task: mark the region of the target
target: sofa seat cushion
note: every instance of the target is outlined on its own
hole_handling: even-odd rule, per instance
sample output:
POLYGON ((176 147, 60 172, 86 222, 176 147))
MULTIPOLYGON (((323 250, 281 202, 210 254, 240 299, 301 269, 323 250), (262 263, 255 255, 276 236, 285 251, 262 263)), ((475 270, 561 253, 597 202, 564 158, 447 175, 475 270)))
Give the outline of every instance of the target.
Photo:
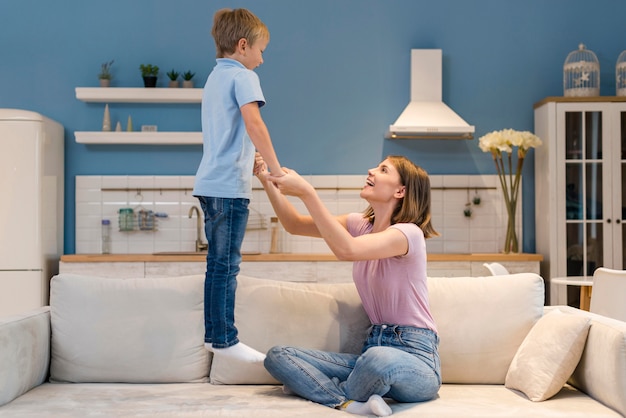
MULTIPOLYGON (((71 418, 108 417, 236 417, 281 418, 306 417, 310 418, 329 417, 347 418, 351 415, 293 396, 284 395, 280 386, 258 385, 213 385, 205 383, 163 384, 55 384, 47 383, 32 390, 6 405, 0 408, 0 417, 58 417, 71 418)), ((411 404, 390 404, 394 417, 440 417, 445 418, 474 417, 478 418, 491 417, 505 418, 552 417, 585 418, 596 417, 614 418, 620 415, 584 394, 568 386, 564 387, 557 395, 546 402, 534 403, 501 385, 442 385, 437 399, 428 402, 411 404)))
POLYGON ((428 282, 431 310, 439 331, 440 343, 439 349, 442 371, 442 379, 444 383, 496 384, 503 384, 510 364, 520 345, 532 327, 543 316, 544 294, 544 286, 542 277, 532 273, 521 273, 504 276, 474 277, 431 277, 428 282))
POLYGON ((100 382, 161 383, 205 381, 208 375, 209 357, 203 342, 204 330, 203 275, 152 279, 122 279, 91 277, 70 274, 62 274, 52 278, 50 299, 52 332, 50 377, 52 381, 75 382, 100 382))

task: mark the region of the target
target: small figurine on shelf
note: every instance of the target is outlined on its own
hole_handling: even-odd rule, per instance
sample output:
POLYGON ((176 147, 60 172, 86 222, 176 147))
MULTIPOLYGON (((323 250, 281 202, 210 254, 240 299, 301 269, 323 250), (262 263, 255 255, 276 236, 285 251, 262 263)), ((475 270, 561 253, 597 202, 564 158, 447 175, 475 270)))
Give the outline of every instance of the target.
POLYGON ((187 72, 183 73, 183 87, 186 88, 193 88, 193 81, 192 79, 194 76, 196 74, 190 71, 185 71, 187 72))
POLYGON ((133 130, 133 126, 131 117, 129 114, 127 124, 127 129, 125 129, 129 132, 132 132, 133 130))
POLYGON ((106 104, 105 107, 103 121, 102 127, 102 131, 109 132, 111 131, 111 122, 109 108, 108 104, 106 104))
POLYGON ((103 87, 108 87, 110 86, 110 82, 112 78, 111 69, 111 67, 114 62, 114 60, 110 60, 112 61, 106 62, 101 64, 101 70, 99 74, 98 73, 98 77, 100 81, 100 86, 103 87))
POLYGON ((179 86, 178 76, 181 74, 173 69, 172 70, 166 73, 170 80, 169 83, 169 87, 174 88, 178 88, 179 86))

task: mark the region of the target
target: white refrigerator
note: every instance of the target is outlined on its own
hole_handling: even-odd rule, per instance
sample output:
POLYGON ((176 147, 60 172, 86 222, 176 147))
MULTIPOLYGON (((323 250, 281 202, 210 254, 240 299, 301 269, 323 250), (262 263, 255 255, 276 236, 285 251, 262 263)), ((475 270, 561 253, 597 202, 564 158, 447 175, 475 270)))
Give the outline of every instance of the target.
POLYGON ((61 124, 34 112, 14 109, 0 109, 0 318, 24 312, 48 304, 50 278, 58 272, 59 259, 63 251, 64 208, 64 130, 61 124))

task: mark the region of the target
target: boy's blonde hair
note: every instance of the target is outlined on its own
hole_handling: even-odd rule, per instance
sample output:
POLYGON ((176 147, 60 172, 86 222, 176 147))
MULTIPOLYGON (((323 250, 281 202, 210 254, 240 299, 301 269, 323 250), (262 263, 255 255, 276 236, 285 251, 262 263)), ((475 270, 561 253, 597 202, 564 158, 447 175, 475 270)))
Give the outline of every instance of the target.
POLYGON ((230 9, 226 8, 217 11, 214 16, 214 21, 212 31, 212 35, 215 41, 217 58, 222 58, 235 52, 237 44, 241 38, 245 38, 251 46, 260 38, 265 38, 269 41, 269 31, 267 27, 261 20, 248 10, 243 8, 235 9, 230 9))
MULTIPOLYGON (((400 182, 405 188, 405 193, 392 215, 391 224, 400 223, 415 223, 423 232, 426 239, 440 234, 432 227, 431 219, 431 195, 430 180, 427 172, 415 164, 404 156, 395 156, 391 155, 386 157, 396 169, 400 176, 400 182)), ((364 212, 364 217, 369 219, 372 223, 374 220, 374 212, 370 205, 364 212)))

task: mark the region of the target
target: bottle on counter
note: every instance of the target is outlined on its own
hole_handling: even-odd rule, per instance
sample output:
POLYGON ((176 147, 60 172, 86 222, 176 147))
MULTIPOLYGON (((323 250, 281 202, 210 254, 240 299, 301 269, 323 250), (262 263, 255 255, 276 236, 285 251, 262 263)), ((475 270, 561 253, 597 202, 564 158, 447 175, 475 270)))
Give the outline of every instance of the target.
POLYGON ((102 241, 101 248, 102 254, 111 254, 111 225, 109 219, 103 219, 101 223, 101 233, 102 241))
POLYGON ((277 253, 281 252, 280 249, 280 234, 278 218, 276 217, 270 217, 270 253, 277 253))
POLYGON ((270 250, 269 252, 274 254, 279 253, 290 253, 289 235, 282 226, 279 221, 277 217, 270 217, 270 250))

